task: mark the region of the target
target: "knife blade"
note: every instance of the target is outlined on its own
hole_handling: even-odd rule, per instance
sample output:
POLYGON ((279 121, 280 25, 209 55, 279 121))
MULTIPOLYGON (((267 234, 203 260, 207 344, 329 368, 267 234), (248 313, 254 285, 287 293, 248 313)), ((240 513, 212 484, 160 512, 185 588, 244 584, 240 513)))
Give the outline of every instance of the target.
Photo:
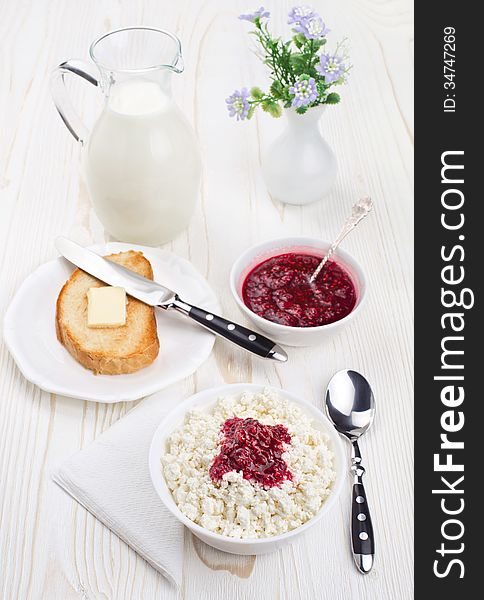
POLYGON ((283 362, 287 361, 287 354, 278 344, 256 332, 181 300, 176 292, 156 282, 146 278, 83 247, 64 237, 60 237, 54 242, 59 253, 76 266, 93 276, 109 285, 123 287, 127 294, 149 305, 167 310, 174 310, 195 321, 201 326, 243 348, 261 357, 283 362))
POLYGON ((64 237, 58 237, 55 243, 57 250, 69 261, 84 271, 110 285, 123 287, 128 294, 152 306, 157 306, 174 300, 176 293, 160 284, 144 277, 85 248, 64 237))

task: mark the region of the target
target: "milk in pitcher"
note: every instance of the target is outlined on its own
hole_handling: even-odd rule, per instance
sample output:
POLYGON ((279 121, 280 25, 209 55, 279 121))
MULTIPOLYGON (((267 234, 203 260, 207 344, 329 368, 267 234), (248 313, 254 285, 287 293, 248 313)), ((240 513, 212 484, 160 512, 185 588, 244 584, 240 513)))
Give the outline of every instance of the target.
POLYGON ((191 128, 171 98, 157 82, 139 78, 116 83, 108 98, 104 109, 93 129, 84 152, 84 167, 86 180, 96 212, 108 231, 118 240, 154 245, 163 243, 172 239, 187 226, 194 208, 199 186, 200 162, 198 151, 191 128))

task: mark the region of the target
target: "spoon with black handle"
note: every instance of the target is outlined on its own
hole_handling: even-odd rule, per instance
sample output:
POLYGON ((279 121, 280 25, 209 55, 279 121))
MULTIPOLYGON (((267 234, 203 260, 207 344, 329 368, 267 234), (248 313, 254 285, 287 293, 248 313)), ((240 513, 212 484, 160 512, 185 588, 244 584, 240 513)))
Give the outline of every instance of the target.
POLYGON ((330 381, 326 393, 325 406, 327 415, 337 431, 347 439, 352 445, 351 459, 352 463, 351 469, 354 478, 352 496, 351 534, 353 555, 356 565, 361 572, 367 574, 373 568, 375 549, 373 529, 365 490, 362 479, 366 469, 361 464, 361 456, 358 443, 359 438, 368 430, 372 423, 375 415, 375 402, 371 388, 367 380, 358 372, 351 370, 343 370, 336 373, 330 381))

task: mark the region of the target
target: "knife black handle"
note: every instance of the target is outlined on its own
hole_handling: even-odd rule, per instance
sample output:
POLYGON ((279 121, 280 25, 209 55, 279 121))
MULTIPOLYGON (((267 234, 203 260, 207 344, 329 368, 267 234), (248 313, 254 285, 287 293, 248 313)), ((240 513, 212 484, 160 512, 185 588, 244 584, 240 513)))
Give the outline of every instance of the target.
POLYGON ((285 351, 276 343, 257 332, 253 331, 234 322, 195 306, 188 304, 177 298, 165 308, 172 308, 192 319, 215 334, 222 337, 252 353, 260 357, 275 360, 281 362, 286 362, 288 357, 285 351))

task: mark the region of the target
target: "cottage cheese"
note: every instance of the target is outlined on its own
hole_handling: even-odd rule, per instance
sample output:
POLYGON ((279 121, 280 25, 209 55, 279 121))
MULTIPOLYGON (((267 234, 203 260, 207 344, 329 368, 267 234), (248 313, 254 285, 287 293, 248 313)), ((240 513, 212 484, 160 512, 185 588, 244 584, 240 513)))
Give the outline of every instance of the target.
POLYGON ((312 426, 312 421, 298 406, 281 398, 275 391, 267 389, 261 393, 245 392, 240 395, 220 398, 211 410, 194 409, 187 413, 183 426, 171 434, 167 441, 167 451, 162 458, 162 468, 166 482, 179 509, 192 521, 213 532, 235 538, 259 538, 277 535, 293 530, 309 520, 317 513, 330 493, 335 476, 332 453, 328 446, 328 437, 312 426), (287 427, 291 440, 282 456, 293 476, 292 481, 285 481, 278 487, 264 488, 243 478, 242 472, 232 471, 225 474, 220 482, 213 482, 209 474, 210 466, 220 449, 221 427, 226 420, 235 416, 242 418, 254 418, 266 425, 282 424, 287 427))

